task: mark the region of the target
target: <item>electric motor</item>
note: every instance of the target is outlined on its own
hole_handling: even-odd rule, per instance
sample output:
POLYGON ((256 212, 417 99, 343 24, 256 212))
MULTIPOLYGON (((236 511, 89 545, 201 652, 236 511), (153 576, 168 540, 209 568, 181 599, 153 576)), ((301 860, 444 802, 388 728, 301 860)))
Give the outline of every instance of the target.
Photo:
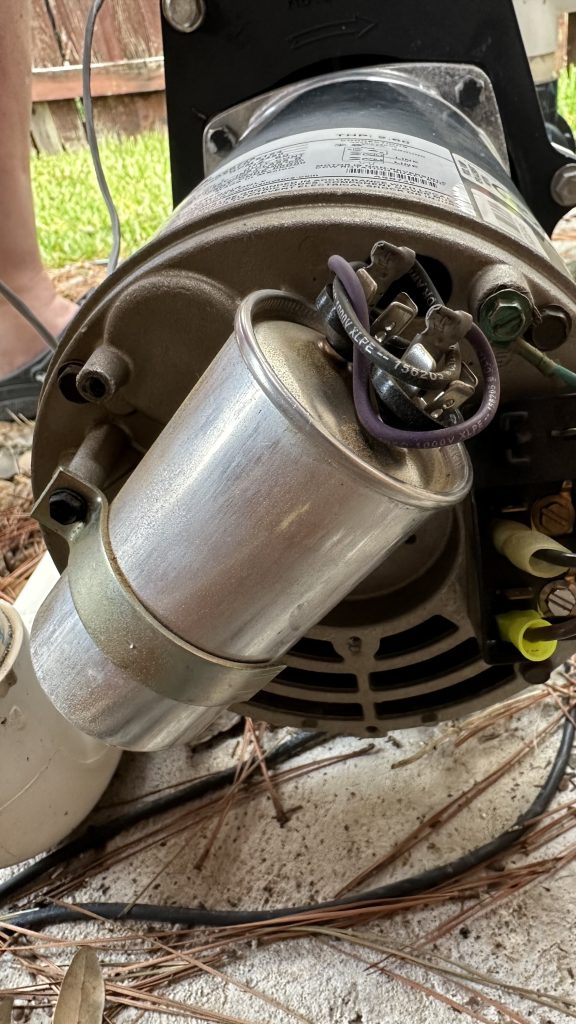
POLYGON ((544 678, 568 645, 534 641, 534 630, 555 627, 536 563, 563 557, 546 578, 569 590, 572 456, 575 289, 569 274, 512 180, 499 112, 490 79, 475 66, 406 64, 335 72, 280 88, 218 115, 205 128, 206 179, 181 203, 159 235, 96 290, 64 339, 45 383, 34 454, 34 484, 48 545, 60 569, 70 568, 40 614, 31 646, 40 683, 63 714, 85 731, 118 745, 145 750, 184 738, 227 704, 278 723, 363 734, 455 716, 544 678), (503 520, 531 536, 513 540, 515 555, 494 540, 494 524, 503 520), (556 503, 567 512, 552 524, 538 511, 556 503))

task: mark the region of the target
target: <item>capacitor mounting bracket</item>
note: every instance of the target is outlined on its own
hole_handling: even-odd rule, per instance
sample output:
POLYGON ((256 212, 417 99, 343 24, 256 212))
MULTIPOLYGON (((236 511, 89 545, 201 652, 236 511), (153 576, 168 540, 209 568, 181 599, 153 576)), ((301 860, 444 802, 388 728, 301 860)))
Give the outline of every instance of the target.
POLYGON ((69 546, 68 574, 73 602, 84 627, 101 652, 115 665, 127 672, 142 685, 161 695, 183 703, 208 707, 227 706, 236 701, 248 699, 269 682, 283 669, 283 665, 267 662, 236 662, 221 658, 190 645, 164 627, 141 603, 117 564, 108 533, 109 504, 106 496, 98 489, 60 465, 35 505, 32 513, 41 525, 61 535, 69 546), (60 524, 51 517, 50 497, 62 490, 73 492, 85 501, 87 511, 83 522, 60 524))

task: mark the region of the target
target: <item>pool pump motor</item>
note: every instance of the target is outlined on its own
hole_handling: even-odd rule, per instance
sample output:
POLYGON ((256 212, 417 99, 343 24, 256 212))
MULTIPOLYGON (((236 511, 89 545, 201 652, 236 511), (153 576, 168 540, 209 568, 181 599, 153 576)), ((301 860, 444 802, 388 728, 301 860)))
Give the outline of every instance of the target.
POLYGON ((35 617, 31 655, 39 683, 60 713, 84 733, 118 747, 150 751, 197 735, 225 706, 279 723, 363 735, 459 715, 547 677, 553 664, 572 651, 573 481, 576 477, 576 288, 547 234, 570 201, 576 172, 573 153, 549 142, 510 3, 470 4, 470 14, 487 46, 482 57, 461 40, 462 2, 450 46, 439 45, 452 22, 435 11, 425 55, 413 39, 417 18, 433 19, 415 0, 398 5, 398 20, 375 3, 357 4, 365 31, 328 30, 314 5, 234 4, 220 0, 193 31, 164 22, 171 145, 177 209, 159 234, 96 289, 64 336, 45 382, 32 461, 37 513, 61 577, 35 617), (514 106, 523 90, 502 87, 501 35, 509 35, 509 76, 524 89, 523 120, 533 133, 521 141, 514 106), (219 55, 230 76, 208 84, 201 67, 219 55), (197 174, 199 125, 192 108, 209 112, 203 127, 204 178, 197 174), (265 31, 270 34, 261 66, 247 60, 265 31), (222 103, 235 82, 237 103, 222 103))

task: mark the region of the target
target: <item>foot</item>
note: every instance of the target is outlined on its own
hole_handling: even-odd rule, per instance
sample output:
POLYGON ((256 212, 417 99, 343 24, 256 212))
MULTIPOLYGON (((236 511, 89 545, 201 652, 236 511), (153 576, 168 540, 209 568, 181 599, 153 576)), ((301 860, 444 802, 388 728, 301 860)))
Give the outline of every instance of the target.
MULTIPOLYGON (((47 349, 41 338, 10 304, 0 297, 0 380, 20 367, 25 365, 47 349)), ((48 275, 43 272, 36 277, 26 282, 18 282, 7 279, 6 282, 29 307, 55 337, 61 333, 76 313, 78 308, 76 304, 57 294, 48 275)))

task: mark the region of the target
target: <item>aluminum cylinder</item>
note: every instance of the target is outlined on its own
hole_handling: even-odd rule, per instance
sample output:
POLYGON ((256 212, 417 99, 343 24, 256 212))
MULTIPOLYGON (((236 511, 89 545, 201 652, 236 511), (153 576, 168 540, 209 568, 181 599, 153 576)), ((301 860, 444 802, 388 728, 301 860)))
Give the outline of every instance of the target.
MULTIPOLYGON (((240 304, 234 333, 111 504, 109 535, 117 564, 137 598, 162 626, 204 652, 239 663, 275 663, 434 511, 463 501, 471 485, 471 466, 462 446, 420 452, 371 446, 356 421, 347 371, 325 353, 313 310, 281 292, 257 292, 240 304)), ((43 686, 60 711, 86 731, 130 749, 156 749, 189 737, 218 713, 218 693, 211 707, 193 703, 165 679, 161 695, 116 666, 98 649, 75 610, 66 571, 37 619, 33 639, 34 664, 43 686)))

